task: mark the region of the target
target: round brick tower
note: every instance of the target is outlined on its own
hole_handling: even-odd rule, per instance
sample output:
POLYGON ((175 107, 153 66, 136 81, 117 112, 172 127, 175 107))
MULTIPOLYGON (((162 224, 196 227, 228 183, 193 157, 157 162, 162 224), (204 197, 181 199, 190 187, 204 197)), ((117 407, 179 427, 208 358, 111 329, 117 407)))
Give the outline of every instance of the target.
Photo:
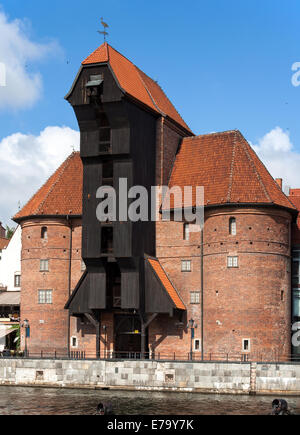
MULTIPOLYGON (((184 139, 175 160, 169 183, 169 188, 191 186, 204 188, 204 225, 202 237, 200 232, 194 232, 185 237, 185 223, 160 223, 157 227, 157 255, 168 276, 174 284, 186 307, 186 320, 193 319, 197 325, 193 334, 186 327, 180 338, 180 348, 184 354, 191 348, 195 349, 197 358, 212 359, 243 359, 274 361, 279 358, 287 360, 291 353, 291 225, 297 214, 295 207, 285 195, 239 131, 230 131, 184 139)), ((159 352, 175 351, 178 332, 173 328, 173 339, 165 338, 159 342, 159 352)), ((158 336, 163 332, 157 321, 153 335, 158 336)), ((199 206, 194 195, 191 204, 181 206, 199 206)), ((164 319, 170 329, 170 320, 164 319)))
POLYGON ((29 353, 38 353, 42 350, 52 352, 66 352, 68 345, 68 311, 63 308, 69 296, 69 290, 73 280, 76 281, 74 273, 78 276, 78 272, 81 268, 81 222, 71 222, 65 219, 57 219, 53 218, 29 219, 22 222, 22 281, 21 304, 21 320, 28 319, 30 327, 30 336, 27 341, 29 353), (73 255, 70 260, 70 251, 73 255), (70 245, 72 238, 72 247, 70 245))
POLYGON ((29 336, 25 338, 25 329, 21 327, 21 349, 27 348, 29 355, 55 353, 65 355, 70 348, 70 337, 76 326, 76 319, 69 319, 69 313, 64 307, 73 289, 79 280, 82 273, 81 247, 82 165, 79 153, 73 153, 57 170, 14 218, 22 226, 21 301, 21 324, 26 319, 29 323, 29 336))
POLYGON ((290 244, 291 214, 284 210, 273 208, 258 208, 253 207, 237 208, 224 207, 207 210, 204 231, 204 296, 203 300, 204 314, 204 340, 205 352, 215 354, 251 354, 251 358, 273 360, 280 356, 287 356, 291 353, 290 338, 291 297, 290 244))

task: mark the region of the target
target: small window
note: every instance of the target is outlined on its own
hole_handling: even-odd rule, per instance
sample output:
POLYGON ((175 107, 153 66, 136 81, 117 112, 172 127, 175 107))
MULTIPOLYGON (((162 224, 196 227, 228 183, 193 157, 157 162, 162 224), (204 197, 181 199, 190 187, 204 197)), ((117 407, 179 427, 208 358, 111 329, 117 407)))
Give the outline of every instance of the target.
POLYGON ((284 292, 282 289, 281 294, 281 301, 284 301, 284 292))
POLYGON ((38 303, 41 304, 52 304, 52 290, 38 290, 38 303))
POLYGON ((191 261, 189 260, 182 260, 181 263, 181 271, 186 272, 190 272, 191 270, 191 261))
POLYGON ((43 239, 47 240, 47 227, 42 227, 41 230, 41 239, 43 239))
POLYGON ((199 304, 200 302, 200 292, 190 292, 190 303, 193 304, 199 304))
POLYGON ((236 256, 231 256, 227 257, 227 267, 230 268, 237 268, 238 266, 238 257, 236 256))
POLYGON ((234 218, 230 218, 229 221, 229 233, 230 235, 234 235, 235 237, 236 233, 236 219, 234 218))
POLYGON ((249 352, 250 350, 250 339, 243 339, 242 342, 242 350, 245 352, 249 352))
POLYGON ((40 271, 49 271, 49 260, 40 260, 40 271))
POLYGON ((190 231, 189 224, 184 224, 183 229, 183 239, 187 241, 189 241, 190 237, 190 231))
POLYGON ((200 339, 194 339, 194 351, 197 352, 201 351, 200 342, 201 344, 200 339))
POLYGON ((15 274, 14 277, 14 287, 18 287, 16 288, 20 287, 21 283, 21 275, 19 274, 15 274))
POLYGON ((71 347, 73 347, 77 348, 78 346, 78 342, 77 337, 73 336, 71 338, 71 347))

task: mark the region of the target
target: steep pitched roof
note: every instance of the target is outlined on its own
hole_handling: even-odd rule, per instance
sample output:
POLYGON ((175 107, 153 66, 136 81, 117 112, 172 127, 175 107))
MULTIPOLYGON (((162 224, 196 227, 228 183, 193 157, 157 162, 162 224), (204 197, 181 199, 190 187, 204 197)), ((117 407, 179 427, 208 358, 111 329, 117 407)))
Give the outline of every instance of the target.
POLYGON ((182 310, 186 310, 186 308, 178 294, 177 291, 171 282, 169 278, 159 262, 159 260, 151 258, 148 258, 148 261, 155 272, 161 283, 165 289, 169 296, 173 302, 175 307, 178 309, 182 310))
POLYGON ((79 152, 73 152, 28 202, 13 218, 16 222, 30 216, 53 215, 82 215, 82 191, 83 169, 82 163, 79 152))
MULTIPOLYGON (((230 131, 217 133, 188 138, 184 138, 172 171, 168 187, 178 186, 182 188, 186 186, 204 186, 204 205, 219 205, 228 203, 241 204, 272 204, 296 210, 294 206, 282 191, 248 143, 239 131, 230 131)), ((195 188, 192 200, 192 206, 196 206, 195 188)), ((173 200, 171 196, 171 209, 173 200)))
POLYGON ((190 133, 193 134, 187 125, 177 111, 158 84, 144 73, 125 57, 118 52, 105 42, 82 62, 82 66, 103 63, 109 63, 122 90, 127 94, 142 102, 153 110, 163 115, 166 115, 190 133))

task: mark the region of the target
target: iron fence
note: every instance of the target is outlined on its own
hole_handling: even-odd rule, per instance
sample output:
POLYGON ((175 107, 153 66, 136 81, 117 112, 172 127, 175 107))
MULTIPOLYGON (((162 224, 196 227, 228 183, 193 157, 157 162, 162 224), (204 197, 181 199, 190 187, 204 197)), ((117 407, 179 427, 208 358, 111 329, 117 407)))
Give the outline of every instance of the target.
POLYGON ((195 362, 225 362, 229 363, 236 362, 281 363, 300 363, 300 355, 293 354, 285 355, 279 355, 274 352, 266 354, 242 353, 205 353, 202 358, 201 352, 187 352, 183 353, 175 352, 171 353, 155 352, 145 352, 145 353, 129 351, 101 351, 100 355, 90 351, 70 351, 70 352, 54 350, 42 350, 38 352, 29 351, 25 352, 12 352, 8 351, 0 352, 0 358, 16 358, 39 359, 59 359, 82 360, 133 360, 172 361, 195 362))

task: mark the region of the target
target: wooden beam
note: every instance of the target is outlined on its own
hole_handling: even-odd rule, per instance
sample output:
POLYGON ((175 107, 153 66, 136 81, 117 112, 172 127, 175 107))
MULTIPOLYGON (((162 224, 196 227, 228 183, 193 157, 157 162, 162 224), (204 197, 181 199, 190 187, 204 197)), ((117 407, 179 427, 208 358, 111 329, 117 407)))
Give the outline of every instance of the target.
POLYGON ((100 358, 100 337, 101 333, 100 328, 100 322, 93 314, 89 313, 84 313, 84 314, 89 321, 91 323, 95 326, 96 332, 96 357, 99 358, 100 358))

